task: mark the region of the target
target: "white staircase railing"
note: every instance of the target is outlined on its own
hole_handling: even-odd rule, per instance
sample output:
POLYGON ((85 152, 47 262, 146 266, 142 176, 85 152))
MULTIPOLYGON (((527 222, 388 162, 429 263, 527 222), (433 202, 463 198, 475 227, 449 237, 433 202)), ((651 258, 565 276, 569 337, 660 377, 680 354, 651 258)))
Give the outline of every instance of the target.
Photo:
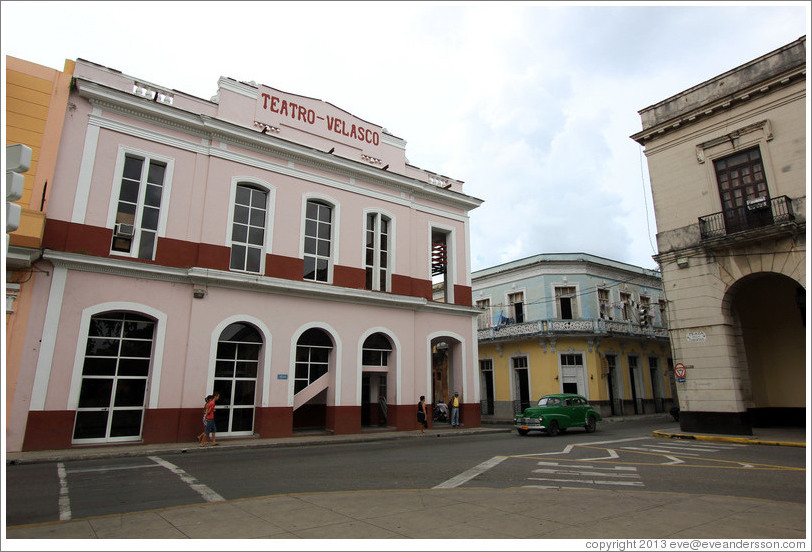
POLYGON ((329 373, 326 373, 320 377, 304 389, 294 395, 294 401, 293 410, 296 410, 305 404, 329 386, 329 373))

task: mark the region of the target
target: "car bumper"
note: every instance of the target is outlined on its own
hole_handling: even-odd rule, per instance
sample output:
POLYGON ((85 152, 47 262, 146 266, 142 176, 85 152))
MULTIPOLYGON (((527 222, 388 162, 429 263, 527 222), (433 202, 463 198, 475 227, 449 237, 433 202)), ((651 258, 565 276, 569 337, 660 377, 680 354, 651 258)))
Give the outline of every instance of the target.
POLYGON ((546 430, 546 426, 542 422, 541 420, 532 418, 520 418, 514 420, 514 428, 518 429, 527 430, 546 430))

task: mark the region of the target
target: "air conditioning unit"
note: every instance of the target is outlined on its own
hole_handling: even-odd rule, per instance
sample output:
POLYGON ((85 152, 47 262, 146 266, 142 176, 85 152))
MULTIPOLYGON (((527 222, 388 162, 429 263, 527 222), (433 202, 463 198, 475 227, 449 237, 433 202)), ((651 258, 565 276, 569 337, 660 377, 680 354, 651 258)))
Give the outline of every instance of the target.
POLYGON ((134 226, 132 225, 119 223, 115 225, 115 235, 122 237, 132 237, 134 234, 134 226))

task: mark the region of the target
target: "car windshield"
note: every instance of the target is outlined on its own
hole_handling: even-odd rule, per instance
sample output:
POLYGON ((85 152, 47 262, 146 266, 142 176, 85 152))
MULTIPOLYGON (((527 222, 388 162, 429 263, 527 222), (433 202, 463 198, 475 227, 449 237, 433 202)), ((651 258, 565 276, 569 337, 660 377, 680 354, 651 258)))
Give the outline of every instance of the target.
POLYGON ((560 399, 556 397, 542 397, 538 402, 538 406, 549 406, 560 405, 560 399))

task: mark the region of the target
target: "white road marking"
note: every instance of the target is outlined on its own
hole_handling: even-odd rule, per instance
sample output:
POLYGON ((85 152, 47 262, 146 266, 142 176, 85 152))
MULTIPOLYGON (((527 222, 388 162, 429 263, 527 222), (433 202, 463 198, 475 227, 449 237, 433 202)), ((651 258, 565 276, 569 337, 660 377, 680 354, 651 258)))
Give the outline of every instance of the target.
POLYGON ((685 443, 686 444, 674 443, 658 443, 656 446, 660 448, 669 448, 691 450, 691 449, 698 450, 712 451, 715 452, 720 450, 724 447, 720 445, 707 446, 709 445, 697 445, 685 443))
POLYGON ((533 488, 549 490, 583 490, 583 487, 558 486, 536 485, 523 485, 522 488, 533 488))
POLYGON ((530 477, 529 480, 548 481, 553 481, 588 484, 599 485, 613 485, 636 486, 644 486, 644 482, 634 481, 614 481, 592 480, 565 479, 543 478, 538 478, 530 477))
POLYGON ((459 486, 474 478, 497 465, 509 457, 504 456, 496 456, 448 480, 433 487, 434 489, 447 488, 454 488, 459 486))
POLYGON ((572 471, 566 470, 544 469, 535 469, 532 473, 551 474, 564 474, 584 476, 598 476, 624 478, 640 478, 636 473, 606 473, 590 471, 572 471))
POLYGON ((87 468, 79 469, 72 469, 68 470, 68 473, 78 473, 101 472, 105 472, 123 470, 133 469, 150 468, 156 468, 161 467, 155 464, 150 464, 148 465, 120 466, 114 467, 87 468))
POLYGON ((589 465, 575 464, 561 464, 557 462, 538 462, 537 465, 542 466, 557 466, 569 468, 582 468, 599 470, 630 471, 637 471, 637 468, 633 466, 623 466, 601 467, 589 465))
POLYGON ((684 460, 671 456, 666 455, 665 457, 673 461, 667 462, 662 465, 673 465, 677 464, 684 463, 684 460))
POLYGON ((72 520, 72 515, 68 490, 67 477, 67 473, 65 469, 64 463, 60 462, 57 465, 60 489, 58 502, 59 516, 59 520, 72 520))
POLYGON ((563 450, 558 452, 536 453, 527 454, 518 456, 525 457, 529 457, 545 455, 568 454, 576 446, 582 446, 586 447, 594 445, 599 445, 610 444, 649 439, 648 437, 636 437, 634 438, 629 438, 616 440, 606 441, 589 442, 567 445, 563 450))
POLYGON ((222 496, 217 493, 204 484, 200 483, 193 477, 177 466, 158 457, 154 456, 149 456, 148 458, 179 476, 181 480, 189 485, 192 489, 198 493, 208 502, 216 502, 225 500, 222 496))
MULTIPOLYGON (((668 450, 657 449, 645 447, 623 447, 622 451, 623 450, 633 450, 650 452, 663 453, 674 453, 674 451, 668 450)), ((700 456, 696 453, 680 452, 680 454, 690 456, 700 456)))

